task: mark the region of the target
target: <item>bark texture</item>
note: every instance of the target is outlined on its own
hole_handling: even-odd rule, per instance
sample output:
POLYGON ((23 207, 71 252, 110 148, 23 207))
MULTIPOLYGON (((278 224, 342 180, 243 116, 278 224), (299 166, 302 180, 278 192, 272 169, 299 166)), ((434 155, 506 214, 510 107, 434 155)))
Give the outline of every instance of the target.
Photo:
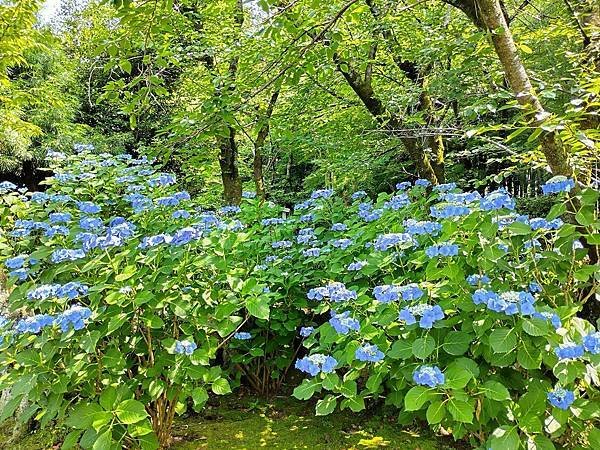
POLYGON ((264 199, 266 194, 263 171, 263 158, 262 151, 270 130, 270 120, 276 103, 279 96, 279 89, 277 89, 272 94, 266 109, 259 119, 261 122, 254 145, 253 166, 253 175, 255 183, 256 192, 258 197, 264 199))

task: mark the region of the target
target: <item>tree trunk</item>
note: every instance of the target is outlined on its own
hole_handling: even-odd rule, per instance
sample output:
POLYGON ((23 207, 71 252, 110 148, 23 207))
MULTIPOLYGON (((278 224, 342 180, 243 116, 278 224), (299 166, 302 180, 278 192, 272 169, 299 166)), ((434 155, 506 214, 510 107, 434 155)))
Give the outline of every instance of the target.
POLYGON ((263 172, 263 162, 262 149, 268 136, 270 129, 270 119, 272 115, 274 107, 277 101, 280 91, 278 89, 273 92, 266 110, 264 114, 260 119, 262 123, 257 134, 257 137, 254 143, 253 170, 253 175, 255 183, 257 196, 263 199, 265 198, 265 186, 263 172))
POLYGON ((220 151, 219 160, 224 191, 224 199, 227 204, 232 205, 236 205, 240 203, 242 190, 238 167, 238 151, 235 138, 236 133, 234 128, 229 127, 229 137, 219 137, 218 142, 220 151))
POLYGON ((397 135, 406 149, 417 170, 419 176, 428 180, 433 184, 438 184, 438 180, 434 171, 430 160, 420 143, 416 138, 403 136, 399 134, 399 130, 402 126, 402 119, 395 114, 387 110, 380 99, 375 96, 371 83, 370 77, 366 76, 362 77, 358 72, 352 68, 349 61, 342 61, 336 52, 334 59, 338 70, 344 77, 349 85, 359 98, 369 112, 383 128, 389 130, 392 135, 397 135))

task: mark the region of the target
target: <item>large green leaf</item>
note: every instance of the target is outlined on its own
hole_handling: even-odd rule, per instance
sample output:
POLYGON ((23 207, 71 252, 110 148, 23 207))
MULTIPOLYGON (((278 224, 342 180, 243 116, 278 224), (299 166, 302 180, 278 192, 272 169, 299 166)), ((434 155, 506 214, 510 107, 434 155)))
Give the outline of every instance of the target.
POLYGON ((504 328, 500 328, 502 329, 497 329, 492 332, 489 337, 489 342, 494 352, 499 353, 506 353, 510 352, 516 348, 517 342, 517 334, 515 330, 504 328))
POLYGON ((119 403, 115 411, 115 412, 119 420, 124 424, 132 424, 144 420, 148 415, 144 406, 141 402, 134 399, 129 399, 119 403))

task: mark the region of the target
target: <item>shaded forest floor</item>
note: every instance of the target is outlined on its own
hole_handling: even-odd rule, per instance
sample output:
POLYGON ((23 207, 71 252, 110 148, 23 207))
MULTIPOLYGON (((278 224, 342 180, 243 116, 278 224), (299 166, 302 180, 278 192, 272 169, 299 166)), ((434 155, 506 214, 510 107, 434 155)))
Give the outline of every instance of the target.
MULTIPOLYGON (((221 403, 207 406, 201 414, 179 419, 175 423, 173 450, 207 449, 211 450, 248 449, 322 449, 331 450, 375 448, 429 450, 454 448, 452 440, 439 438, 425 431, 403 427, 397 424, 395 415, 364 413, 339 412, 323 417, 314 417, 314 405, 309 402, 301 402, 288 398, 276 398, 269 401, 243 397, 227 399, 221 403)), ((21 450, 60 449, 61 436, 48 431, 39 431, 30 433, 9 446, 1 446, 6 449, 21 450)), ((4 426, 0 431, 0 442, 6 443, 11 434, 11 426, 4 426)))

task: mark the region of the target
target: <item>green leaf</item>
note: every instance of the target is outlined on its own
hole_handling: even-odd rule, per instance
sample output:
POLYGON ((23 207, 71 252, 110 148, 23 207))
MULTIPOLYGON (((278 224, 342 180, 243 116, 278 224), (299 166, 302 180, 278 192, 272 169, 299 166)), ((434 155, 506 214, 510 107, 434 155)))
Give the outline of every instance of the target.
POLYGON ((268 319, 270 310, 269 305, 269 301, 267 297, 263 296, 259 297, 251 297, 246 300, 246 307, 248 311, 251 315, 260 319, 268 319))
POLYGON ((510 329, 504 328, 500 328, 502 329, 497 329, 492 332, 489 337, 489 342, 494 352, 499 353, 506 353, 510 352, 516 348, 517 342, 517 336, 515 331, 510 329))
POLYGON ((515 427, 503 426, 495 429, 490 440, 490 448, 493 450, 497 450, 518 449, 520 445, 520 441, 518 433, 515 427))
POLYGON ((417 339, 413 342, 412 347, 412 352, 414 356, 420 359, 424 359, 431 355, 435 349, 436 343, 434 339, 430 336, 425 336, 427 337, 417 339))
POLYGON ((347 398, 342 401, 340 405, 341 409, 346 409, 344 408, 348 407, 354 412, 358 412, 364 410, 365 408, 364 398, 361 396, 356 396, 348 398, 347 398))
POLYGON ((444 419, 446 412, 445 404, 441 401, 432 401, 427 410, 426 415, 427 420, 430 425, 439 423, 444 419))
POLYGON ((224 395, 232 392, 231 389, 230 385, 227 379, 223 378, 218 378, 212 383, 211 388, 211 389, 215 394, 220 395, 224 395))
POLYGON ((61 446, 61 450, 69 450, 73 448, 77 443, 81 435, 82 431, 74 430, 67 434, 61 446))
POLYGON ((546 336, 550 330, 549 325, 547 321, 539 318, 527 318, 523 320, 522 328, 524 332, 532 336, 546 336))
POLYGON ((296 398, 300 400, 306 400, 310 399, 315 392, 319 385, 314 379, 304 379, 301 384, 294 389, 292 395, 296 398))
POLYGON ((193 389, 192 394, 192 398, 194 402, 194 407, 201 407, 205 404, 209 397, 207 391, 204 387, 197 387, 193 389))
POLYGON ((468 349, 473 337, 471 334, 465 332, 459 331, 450 331, 446 336, 443 343, 442 347, 445 352, 451 355, 461 355, 465 353, 468 349))
POLYGON ((110 429, 97 436, 97 438, 92 446, 92 450, 111 450, 113 440, 112 439, 112 430, 110 429))
POLYGON ((490 380, 485 382, 482 386, 484 393, 485 397, 498 401, 509 400, 510 396, 508 389, 504 385, 499 382, 490 380))
POLYGON ((408 359, 412 357, 412 342, 407 339, 400 339, 395 341, 388 352, 387 352, 386 356, 393 359, 408 359))
POLYGON ((328 415, 334 411, 337 404, 336 398, 332 394, 328 394, 325 398, 318 401, 316 405, 315 412, 317 416, 328 415))
POLYGON ((115 410, 115 412, 119 420, 124 424, 132 424, 140 421, 145 419, 148 415, 143 404, 141 402, 134 399, 128 399, 120 403, 115 410))
POLYGON ((456 399, 451 397, 448 402, 447 407, 448 410, 455 421, 465 423, 472 423, 473 419, 474 410, 474 406, 470 403, 466 401, 456 399))
POLYGON ((91 428, 92 423, 96 414, 103 411, 100 405, 96 403, 84 404, 86 403, 79 403, 74 408, 64 423, 68 426, 76 429, 83 430, 91 428))
POLYGON ((423 386, 414 386, 407 392, 404 400, 405 406, 406 411, 415 411, 420 409, 426 403, 436 398, 435 392, 431 388, 427 388, 423 386))

